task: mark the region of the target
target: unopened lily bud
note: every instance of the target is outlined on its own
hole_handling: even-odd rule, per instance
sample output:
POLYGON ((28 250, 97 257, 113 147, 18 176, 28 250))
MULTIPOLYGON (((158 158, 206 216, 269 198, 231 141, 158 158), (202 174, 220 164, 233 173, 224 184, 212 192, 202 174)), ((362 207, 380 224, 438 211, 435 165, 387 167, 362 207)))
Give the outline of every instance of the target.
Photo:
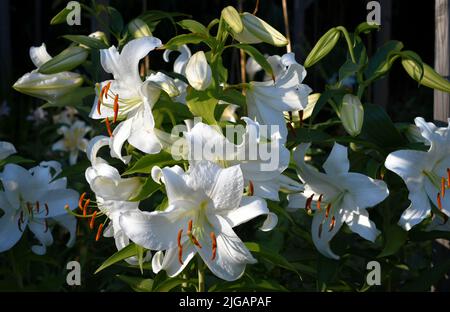
POLYGON ((22 93, 46 100, 50 102, 54 101, 60 97, 80 86, 83 82, 83 80, 79 74, 71 72, 63 72, 50 75, 45 75, 34 71, 23 76, 13 85, 14 89, 22 93))
POLYGON ((419 66, 415 60, 404 58, 406 59, 402 59, 402 64, 407 73, 415 80, 421 84, 430 88, 436 89, 441 91, 450 93, 450 82, 437 73, 436 71, 427 64, 423 63, 423 76, 419 66))
POLYGON ((336 28, 332 28, 323 35, 318 41, 314 47, 308 55, 303 65, 307 68, 313 65, 319 61, 329 53, 334 47, 339 39, 341 34, 340 30, 336 28))
POLYGON ((239 33, 233 33, 234 38, 242 43, 256 43, 263 42, 271 44, 275 46, 286 46, 288 43, 288 39, 279 32, 267 23, 261 19, 252 14, 246 12, 241 15, 241 19, 244 27, 243 31, 239 33))
POLYGON ((211 81, 211 69, 206 59, 205 55, 203 51, 199 51, 190 57, 186 67, 186 77, 192 87, 197 90, 205 90, 210 85, 211 81))
POLYGON ((44 74, 53 74, 71 70, 84 62, 89 54, 87 49, 79 46, 71 46, 63 51, 59 54, 44 64, 39 68, 39 73, 44 74))
POLYGON ((364 115, 364 109, 359 98, 351 94, 346 94, 343 98, 342 105, 340 111, 340 117, 343 125, 348 134, 352 136, 357 136, 361 131, 363 123, 364 115))
POLYGON ((153 35, 149 27, 145 22, 138 18, 134 18, 128 25, 128 29, 133 38, 149 37, 153 35))
POLYGON ((239 14, 235 8, 231 6, 228 6, 222 10, 222 16, 225 21, 232 30, 233 32, 238 34, 242 32, 244 27, 241 18, 239 14))
POLYGON ((107 37, 105 33, 101 31, 97 31, 95 32, 90 34, 89 37, 97 39, 104 42, 105 44, 109 46, 109 43, 107 37))

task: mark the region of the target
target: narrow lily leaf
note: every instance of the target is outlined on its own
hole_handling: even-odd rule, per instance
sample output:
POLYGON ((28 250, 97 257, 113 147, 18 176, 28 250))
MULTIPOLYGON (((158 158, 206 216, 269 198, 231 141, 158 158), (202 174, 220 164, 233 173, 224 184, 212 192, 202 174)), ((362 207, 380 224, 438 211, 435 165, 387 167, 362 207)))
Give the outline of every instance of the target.
POLYGON ((137 195, 132 198, 129 199, 129 201, 141 201, 149 197, 162 187, 161 185, 153 181, 152 177, 148 177, 137 194, 137 195))
POLYGON ((389 256, 394 254, 403 246, 406 241, 408 236, 407 232, 402 229, 401 227, 396 224, 393 224, 384 231, 384 235, 385 245, 382 251, 377 257, 380 258, 389 256))
POLYGON ((116 275, 116 277, 130 286, 134 291, 139 292, 151 292, 152 290, 153 284, 153 280, 151 279, 146 279, 138 277, 127 276, 123 275, 116 275))
POLYGON ((306 68, 310 67, 319 61, 329 53, 334 47, 338 41, 341 35, 341 33, 337 28, 333 28, 328 31, 321 37, 308 55, 304 63, 304 67, 306 68))
POLYGON ((54 16, 50 22, 50 25, 55 25, 59 24, 66 23, 67 17, 71 10, 66 8, 63 9, 54 16))
POLYGON ((118 262, 126 259, 133 256, 136 256, 137 251, 136 246, 134 243, 130 243, 129 245, 118 251, 107 259, 103 263, 95 272, 94 274, 96 274, 106 268, 118 262))
POLYGON ((41 66, 38 71, 43 74, 53 74, 65 71, 69 71, 81 64, 85 61, 89 53, 87 49, 77 46, 73 46, 66 49, 56 56, 41 66))
POLYGON ((133 166, 126 171, 123 175, 128 175, 138 173, 143 173, 147 174, 151 173, 153 166, 159 166, 161 167, 169 165, 175 164, 179 161, 175 161, 169 153, 162 151, 157 154, 149 154, 145 155, 138 160, 133 166))
POLYGON ((187 44, 198 44, 204 41, 208 38, 206 36, 201 34, 195 33, 191 33, 189 34, 184 34, 174 37, 167 42, 164 46, 165 49, 176 50, 181 46, 187 44))
POLYGON ((378 48, 374 55, 370 59, 368 65, 364 73, 367 80, 372 81, 382 76, 387 73, 392 65, 394 58, 395 52, 400 52, 403 48, 403 43, 399 41, 392 40, 387 42, 382 46, 378 48))
POLYGON ((279 254, 267 249, 259 244, 258 243, 250 242, 246 242, 245 244, 248 249, 265 260, 274 265, 285 269, 294 272, 300 276, 294 265, 292 265, 289 261, 279 254))
POLYGON ((192 32, 192 33, 196 33, 201 34, 205 36, 208 36, 209 34, 207 28, 202 24, 194 20, 190 19, 184 19, 186 20, 179 21, 177 24, 181 26, 182 28, 192 32))
POLYGON ((247 44, 234 44, 233 47, 244 50, 247 54, 253 58, 266 72, 270 76, 274 77, 273 70, 270 64, 267 60, 262 53, 252 46, 247 44))
POLYGON ((188 282, 190 281, 185 279, 179 278, 167 278, 167 279, 160 283, 153 289, 151 290, 154 292, 167 292, 180 285, 184 283, 188 282))
POLYGON ((84 45, 90 48, 97 49, 107 49, 109 45, 105 45, 107 44, 101 40, 94 38, 86 36, 80 35, 64 35, 63 38, 67 39, 76 43, 84 45))

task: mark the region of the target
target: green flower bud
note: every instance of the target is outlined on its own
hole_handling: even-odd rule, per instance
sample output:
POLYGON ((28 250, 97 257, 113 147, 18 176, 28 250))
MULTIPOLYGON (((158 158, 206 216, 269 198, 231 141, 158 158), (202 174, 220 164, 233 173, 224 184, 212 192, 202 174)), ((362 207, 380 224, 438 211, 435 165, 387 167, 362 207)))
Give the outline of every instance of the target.
POLYGON ((239 14, 234 7, 230 6, 228 6, 222 10, 222 16, 225 21, 232 30, 234 33, 238 34, 242 32, 244 28, 241 18, 239 14))
POLYGON ((421 84, 430 88, 436 89, 445 92, 450 93, 450 82, 437 73, 436 71, 427 64, 423 63, 423 76, 420 66, 414 60, 410 59, 402 59, 402 64, 407 73, 415 80, 421 84))
POLYGON ((307 57, 304 63, 305 68, 309 67, 313 65, 319 61, 329 53, 334 47, 339 39, 341 34, 340 30, 336 28, 332 28, 323 35, 316 44, 307 57))
POLYGON ((346 94, 343 99, 340 111, 340 118, 343 125, 347 133, 353 136, 357 136, 361 131, 363 123, 364 115, 364 109, 359 98, 357 96, 350 94, 346 94))
POLYGON ((152 33, 149 27, 145 22, 138 18, 137 18, 133 20, 128 24, 128 30, 131 35, 135 38, 148 37, 152 36, 152 33))
POLYGON ((71 46, 63 51, 59 54, 41 66, 38 71, 42 74, 53 74, 65 71, 69 71, 81 64, 85 61, 88 55, 88 50, 82 47, 78 46, 71 46))

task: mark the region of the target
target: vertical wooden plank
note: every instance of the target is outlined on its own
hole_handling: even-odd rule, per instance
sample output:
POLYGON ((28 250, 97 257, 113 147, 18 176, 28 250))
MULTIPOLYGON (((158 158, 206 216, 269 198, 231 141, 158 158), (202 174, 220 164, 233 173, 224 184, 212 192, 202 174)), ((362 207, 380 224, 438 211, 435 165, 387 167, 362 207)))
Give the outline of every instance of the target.
MULTIPOLYGON (((450 63, 449 54, 450 50, 449 33, 449 17, 450 13, 449 2, 448 0, 435 0, 435 70, 440 74, 448 78, 450 73, 450 63)), ((447 118, 450 117, 450 94, 435 90, 434 91, 434 119, 436 123, 447 124, 447 118)), ((450 242, 445 239, 438 239, 433 243, 432 254, 432 261, 434 266, 444 262, 450 257, 450 242)), ((447 272, 443 279, 437 284, 433 286, 432 291, 450 291, 450 272, 447 272)))
MULTIPOLYGON (((435 70, 440 74, 448 78, 450 73, 449 44, 449 4, 448 0, 436 0, 435 3, 435 70)), ((434 93, 434 118, 436 121, 447 122, 447 118, 450 117, 450 94, 435 90, 434 93)))
MULTIPOLYGON (((381 12, 381 26, 379 31, 376 36, 377 47, 381 46, 387 41, 391 38, 391 33, 392 29, 391 25, 392 13, 392 4, 391 0, 380 0, 381 12)), ((373 99, 374 103, 381 106, 386 107, 389 101, 389 76, 387 76, 382 79, 378 80, 373 87, 373 99)))

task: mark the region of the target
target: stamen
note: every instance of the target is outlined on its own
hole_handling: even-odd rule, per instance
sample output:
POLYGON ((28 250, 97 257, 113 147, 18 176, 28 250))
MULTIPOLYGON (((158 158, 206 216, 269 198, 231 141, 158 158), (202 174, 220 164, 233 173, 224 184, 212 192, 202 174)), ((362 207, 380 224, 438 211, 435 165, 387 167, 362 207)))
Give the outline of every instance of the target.
POLYGON ((193 222, 192 220, 189 220, 188 225, 188 230, 187 232, 188 236, 191 235, 192 230, 193 222))
POLYGON ((328 203, 327 207, 326 205, 326 209, 325 218, 328 218, 330 210, 331 210, 331 203, 328 203))
POLYGON ((28 212, 31 216, 32 212, 32 207, 31 203, 28 202, 26 203, 28 212))
POLYGON ((178 249, 178 260, 181 265, 183 265, 182 255, 183 249, 181 242, 182 235, 183 229, 180 229, 178 233, 177 239, 178 249))
POLYGON ((318 233, 318 237, 320 240, 322 233, 323 227, 323 223, 321 223, 319 224, 318 233))
POLYGON ((18 220, 18 227, 21 233, 22 232, 23 232, 22 228, 21 227, 22 222, 20 218, 18 220))
POLYGON ((114 111, 114 115, 113 122, 115 123, 117 120, 119 108, 119 104, 118 101, 119 97, 117 94, 115 97, 113 109, 114 111))
POLYGON ((441 191, 442 197, 445 197, 445 191, 446 185, 445 181, 446 182, 444 177, 442 177, 441 180, 441 191))
POLYGON ((98 230, 96 236, 95 241, 98 241, 100 237, 100 235, 102 232, 103 227, 103 223, 101 223, 98 228, 98 230))
POLYGON ((335 226, 335 217, 333 214, 329 228, 329 232, 333 230, 335 226))
POLYGON ((212 243, 212 256, 211 260, 214 260, 216 258, 217 246, 217 242, 216 237, 214 232, 212 232, 211 231, 210 236, 212 243))
POLYGON ((103 95, 100 95, 98 100, 97 103, 97 112, 100 116, 101 114, 101 96, 103 95))
POLYGON ((289 118, 289 122, 290 120, 292 123, 293 117, 292 111, 288 111, 289 118))
POLYGON ((105 91, 104 95, 105 93, 105 98, 108 99, 108 94, 111 84, 111 80, 105 87, 105 91))
POLYGON ((311 205, 313 198, 314 194, 311 195, 311 196, 307 198, 305 206, 306 209, 308 214, 311 214, 312 209, 311 205))
POLYGON ((108 118, 105 118, 105 122, 107 130, 108 133, 111 138, 113 135, 112 133, 110 124, 108 118))
POLYGON ((20 213, 20 218, 19 219, 20 223, 23 223, 24 222, 24 218, 23 209, 20 213))
POLYGON ((44 206, 45 206, 46 216, 48 216, 49 212, 49 208, 47 203, 45 203, 44 206))
POLYGON ((450 168, 447 168, 447 187, 450 188, 450 168))
POLYGON ((38 214, 40 209, 40 205, 39 201, 36 201, 36 211, 38 214))
POLYGON ((87 199, 85 202, 85 203, 82 210, 83 210, 83 217, 86 217, 87 212, 87 208, 90 203, 90 199, 87 199))
POLYGON ((303 120, 304 112, 305 111, 301 110, 298 112, 299 116, 299 126, 302 127, 303 125, 303 120))
POLYGON ((438 193, 437 196, 437 203, 439 210, 442 210, 442 205, 440 193, 438 193))
POLYGON ((81 211, 83 208, 83 201, 86 195, 86 192, 82 193, 79 199, 78 206, 80 209, 81 211))
POLYGON ((288 127, 290 132, 292 133, 293 137, 297 137, 296 132, 295 134, 295 130, 291 123, 292 122, 287 122, 287 127, 288 127))
POLYGON ((320 194, 319 198, 317 202, 317 209, 320 213, 321 209, 321 203, 323 196, 323 194, 320 194))
POLYGON ((94 224, 97 213, 97 211, 94 211, 94 212, 91 218, 90 223, 89 225, 91 230, 94 228, 94 224))
POLYGON ((48 226, 47 219, 44 219, 45 228, 44 233, 47 233, 48 230, 48 226))
POLYGON ((253 196, 254 192, 254 187, 252 182, 250 179, 249 184, 249 194, 247 195, 252 196, 253 196))

